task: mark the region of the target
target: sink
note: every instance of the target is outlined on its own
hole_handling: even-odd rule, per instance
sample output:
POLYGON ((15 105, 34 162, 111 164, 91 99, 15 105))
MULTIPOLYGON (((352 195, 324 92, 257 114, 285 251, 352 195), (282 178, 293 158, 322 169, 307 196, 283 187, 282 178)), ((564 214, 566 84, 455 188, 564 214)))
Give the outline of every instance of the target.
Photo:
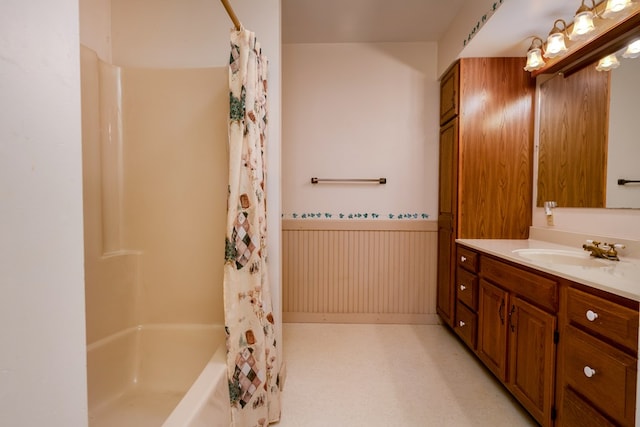
POLYGON ((585 251, 578 251, 554 249, 545 249, 528 248, 526 249, 517 249, 512 252, 531 261, 542 262, 552 264, 591 267, 600 267, 608 263, 604 260, 591 257, 590 253, 585 251))

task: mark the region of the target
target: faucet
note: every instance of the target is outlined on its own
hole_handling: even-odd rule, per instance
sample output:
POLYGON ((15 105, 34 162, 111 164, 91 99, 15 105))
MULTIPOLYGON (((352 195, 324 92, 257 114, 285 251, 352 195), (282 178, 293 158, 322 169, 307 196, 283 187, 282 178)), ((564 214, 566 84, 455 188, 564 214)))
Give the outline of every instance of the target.
POLYGON ((587 240, 586 244, 582 246, 584 250, 591 252, 591 256, 615 261, 619 261, 617 249, 624 249, 625 246, 621 244, 611 243, 603 243, 591 240, 587 240))

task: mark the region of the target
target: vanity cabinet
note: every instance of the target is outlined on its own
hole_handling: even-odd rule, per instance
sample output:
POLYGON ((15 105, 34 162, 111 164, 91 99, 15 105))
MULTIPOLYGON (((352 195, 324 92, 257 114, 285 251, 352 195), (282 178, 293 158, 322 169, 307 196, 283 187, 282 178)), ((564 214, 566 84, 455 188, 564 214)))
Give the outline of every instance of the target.
POLYGON ((639 303, 625 298, 498 257, 495 253, 488 254, 478 247, 456 244, 455 332, 541 426, 597 427, 606 426, 635 426, 638 347, 639 303))
POLYGON ((487 256, 481 255, 479 272, 480 280, 478 318, 478 332, 477 355, 484 363, 502 382, 541 425, 552 425, 554 394, 556 350, 555 340, 557 329, 558 285, 556 281, 487 256))
MULTIPOLYGON (((533 108, 535 82, 524 69, 525 58, 462 58, 454 63, 440 78, 440 126, 438 237, 437 311, 444 323, 452 327, 457 324, 456 291, 456 258, 455 239, 460 238, 527 238, 532 211, 533 108)), ((460 311, 461 315, 467 315, 464 306, 460 311)))
POLYGON ((560 407, 558 424, 564 426, 583 426, 598 420, 604 425, 635 426, 635 416, 637 368, 638 323, 639 319, 637 303, 609 294, 595 295, 587 289, 570 286, 566 291, 566 320, 562 333, 562 337, 559 376, 559 393, 560 407), (582 411, 583 407, 590 407, 589 411, 582 411))

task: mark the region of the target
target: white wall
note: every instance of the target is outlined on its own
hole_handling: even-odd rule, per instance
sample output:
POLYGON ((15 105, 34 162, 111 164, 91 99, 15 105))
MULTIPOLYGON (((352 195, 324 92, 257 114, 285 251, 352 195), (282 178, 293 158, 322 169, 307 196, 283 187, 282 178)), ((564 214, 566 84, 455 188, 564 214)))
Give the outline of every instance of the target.
POLYGON ((87 422, 85 356, 82 190, 78 10, 78 0, 44 1, 15 1, 2 1, 0 19, 0 154, 0 426, 84 426, 87 422))
POLYGON ((436 73, 436 45, 432 43, 350 43, 346 44, 289 44, 283 46, 283 172, 282 177, 283 211, 287 217, 312 213, 330 213, 334 219, 340 214, 375 213, 386 219, 389 214, 427 214, 434 220, 437 214, 439 85, 436 73), (331 178, 388 178, 388 184, 310 184, 310 177, 331 178))
POLYGON ((494 3, 498 9, 503 2, 509 0, 465 0, 463 5, 445 33, 438 42, 438 49, 437 72, 439 78, 446 70, 459 56, 465 47, 482 28, 486 22, 483 17, 490 19, 494 9, 494 3))
POLYGON ((619 178, 631 180, 640 180, 640 144, 638 140, 638 110, 637 106, 640 89, 637 84, 637 79, 640 74, 640 58, 636 59, 620 58, 621 66, 611 72, 611 85, 609 119, 608 154, 606 201, 606 207, 629 207, 640 208, 640 185, 636 184, 620 186, 616 183, 619 178))

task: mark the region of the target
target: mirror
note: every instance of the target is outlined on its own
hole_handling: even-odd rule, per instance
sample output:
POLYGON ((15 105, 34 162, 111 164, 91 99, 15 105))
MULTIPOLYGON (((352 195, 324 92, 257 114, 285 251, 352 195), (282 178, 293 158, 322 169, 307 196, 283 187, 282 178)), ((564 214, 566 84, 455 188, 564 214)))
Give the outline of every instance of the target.
POLYGON ((619 208, 640 208, 640 183, 617 184, 619 179, 640 180, 640 149, 638 105, 640 89, 636 79, 640 74, 640 58, 634 59, 620 58, 621 66, 609 72, 597 72, 594 63, 566 77, 558 75, 540 83, 540 115, 539 130, 537 206, 541 207, 546 200, 554 200, 560 207, 619 208))

